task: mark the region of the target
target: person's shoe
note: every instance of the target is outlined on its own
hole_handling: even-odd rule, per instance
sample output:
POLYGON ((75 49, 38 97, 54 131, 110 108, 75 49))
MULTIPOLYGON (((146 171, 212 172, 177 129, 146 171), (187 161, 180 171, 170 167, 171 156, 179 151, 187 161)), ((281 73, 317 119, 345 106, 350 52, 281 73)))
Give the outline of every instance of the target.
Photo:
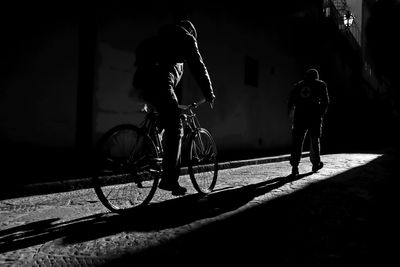
POLYGON ((318 164, 313 164, 312 170, 313 172, 317 172, 319 170, 323 168, 323 162, 319 162, 318 164))
POLYGON ((293 166, 292 169, 292 176, 296 176, 299 175, 299 170, 297 166, 293 166))
POLYGON ((184 187, 180 186, 178 182, 175 183, 163 182, 163 180, 162 180, 159 185, 158 187, 161 189, 168 191, 171 191, 171 194, 174 195, 183 195, 186 193, 187 189, 184 187))

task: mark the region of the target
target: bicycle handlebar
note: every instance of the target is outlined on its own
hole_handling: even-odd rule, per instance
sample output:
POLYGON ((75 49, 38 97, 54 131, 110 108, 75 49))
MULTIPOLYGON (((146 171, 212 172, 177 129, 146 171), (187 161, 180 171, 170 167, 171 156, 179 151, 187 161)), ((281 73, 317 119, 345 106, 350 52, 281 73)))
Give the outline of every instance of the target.
POLYGON ((193 108, 197 108, 199 106, 204 103, 206 103, 206 99, 203 99, 201 100, 188 105, 178 105, 178 109, 179 108, 183 110, 188 110, 193 108))

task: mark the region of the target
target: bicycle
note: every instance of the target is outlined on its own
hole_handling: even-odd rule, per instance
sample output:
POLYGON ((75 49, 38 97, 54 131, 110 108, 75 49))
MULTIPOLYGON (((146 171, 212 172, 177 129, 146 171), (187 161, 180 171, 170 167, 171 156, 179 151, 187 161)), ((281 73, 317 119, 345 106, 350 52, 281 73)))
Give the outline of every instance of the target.
MULTIPOLYGON (((110 129, 100 138, 96 146, 95 171, 93 178, 93 186, 98 197, 104 206, 112 212, 121 213, 137 208, 145 206, 151 202, 157 189, 162 171, 163 150, 162 137, 163 132, 158 125, 158 112, 145 106, 143 110, 145 117, 142 123, 138 126, 131 124, 121 124, 110 129)), ((194 110, 207 101, 203 100, 189 105, 180 105, 184 134, 182 140, 182 167, 186 165, 191 182, 198 193, 205 195, 210 193, 214 188, 216 184, 218 173, 217 147, 209 131, 201 127, 194 110)))

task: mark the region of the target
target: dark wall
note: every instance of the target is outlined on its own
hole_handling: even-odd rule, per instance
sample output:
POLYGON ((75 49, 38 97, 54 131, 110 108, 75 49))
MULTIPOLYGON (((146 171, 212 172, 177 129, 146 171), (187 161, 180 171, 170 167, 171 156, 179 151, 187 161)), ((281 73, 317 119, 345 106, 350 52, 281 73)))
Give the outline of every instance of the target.
MULTIPOLYGON (((208 52, 205 57, 214 76, 219 103, 212 114, 205 112, 200 116, 211 117, 203 124, 211 130, 226 155, 245 156, 263 156, 273 153, 288 153, 290 146, 289 122, 286 112, 286 98, 291 85, 301 79, 304 71, 310 67, 319 68, 321 78, 327 82, 332 103, 325 121, 322 147, 324 154, 334 150, 367 149, 380 145, 385 125, 381 112, 381 104, 366 96, 366 90, 370 85, 362 79, 362 62, 358 53, 334 24, 322 15, 322 1, 309 1, 269 2, 267 9, 258 1, 242 3, 203 2, 199 5, 183 1, 172 4, 165 0, 152 9, 154 2, 148 1, 137 6, 133 1, 126 5, 116 2, 106 5, 87 6, 58 4, 43 6, 4 6, 5 16, 0 18, 2 42, 1 50, 0 123, 0 143, 3 149, 1 167, 10 171, 11 182, 20 183, 66 179, 88 174, 87 163, 89 155, 87 151, 99 135, 112 125, 135 117, 132 102, 128 100, 128 89, 133 70, 134 48, 140 38, 147 36, 161 23, 192 15, 203 30, 201 44, 208 52), (258 88, 246 85, 243 78, 245 57, 259 61, 258 88)), ((197 88, 192 78, 184 80, 191 90, 197 88)), ((196 94, 189 92, 182 98, 189 99, 196 94)))
POLYGON ((400 79, 399 75, 400 71, 400 41, 397 36, 400 29, 400 2, 395 0, 380 0, 376 1, 367 1, 368 6, 371 10, 369 19, 366 25, 366 32, 365 36, 367 49, 377 72, 382 76, 388 84, 389 90, 385 100, 385 108, 390 112, 391 126, 387 132, 387 138, 390 137, 394 144, 399 145, 398 137, 400 132, 400 79))
POLYGON ((13 4, 3 3, 1 7, 0 28, 1 43, 0 48, 0 145, 2 149, 1 159, 2 178, 14 183, 29 183, 38 179, 41 174, 46 174, 39 179, 55 174, 62 168, 67 169, 65 163, 73 161, 75 141, 76 115, 76 104, 78 77, 78 56, 77 15, 75 7, 59 5, 13 4))

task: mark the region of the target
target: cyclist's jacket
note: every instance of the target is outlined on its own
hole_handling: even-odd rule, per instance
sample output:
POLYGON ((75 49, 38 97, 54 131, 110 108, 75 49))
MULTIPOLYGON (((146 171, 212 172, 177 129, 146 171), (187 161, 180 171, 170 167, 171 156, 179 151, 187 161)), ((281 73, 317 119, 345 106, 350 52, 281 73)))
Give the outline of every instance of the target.
POLYGON ((326 84, 324 81, 317 79, 308 79, 302 80, 295 84, 289 98, 288 105, 289 110, 295 107, 295 116, 299 118, 311 118, 322 117, 326 113, 329 103, 329 98, 326 84))
POLYGON ((214 94, 209 74, 199 51, 196 39, 183 28, 175 25, 169 25, 160 29, 159 34, 145 40, 137 47, 136 54, 136 59, 135 66, 137 67, 133 82, 133 86, 140 95, 152 94, 160 90, 169 90, 176 88, 182 77, 184 70, 183 66, 186 61, 192 73, 199 85, 206 99, 211 98, 214 94))

